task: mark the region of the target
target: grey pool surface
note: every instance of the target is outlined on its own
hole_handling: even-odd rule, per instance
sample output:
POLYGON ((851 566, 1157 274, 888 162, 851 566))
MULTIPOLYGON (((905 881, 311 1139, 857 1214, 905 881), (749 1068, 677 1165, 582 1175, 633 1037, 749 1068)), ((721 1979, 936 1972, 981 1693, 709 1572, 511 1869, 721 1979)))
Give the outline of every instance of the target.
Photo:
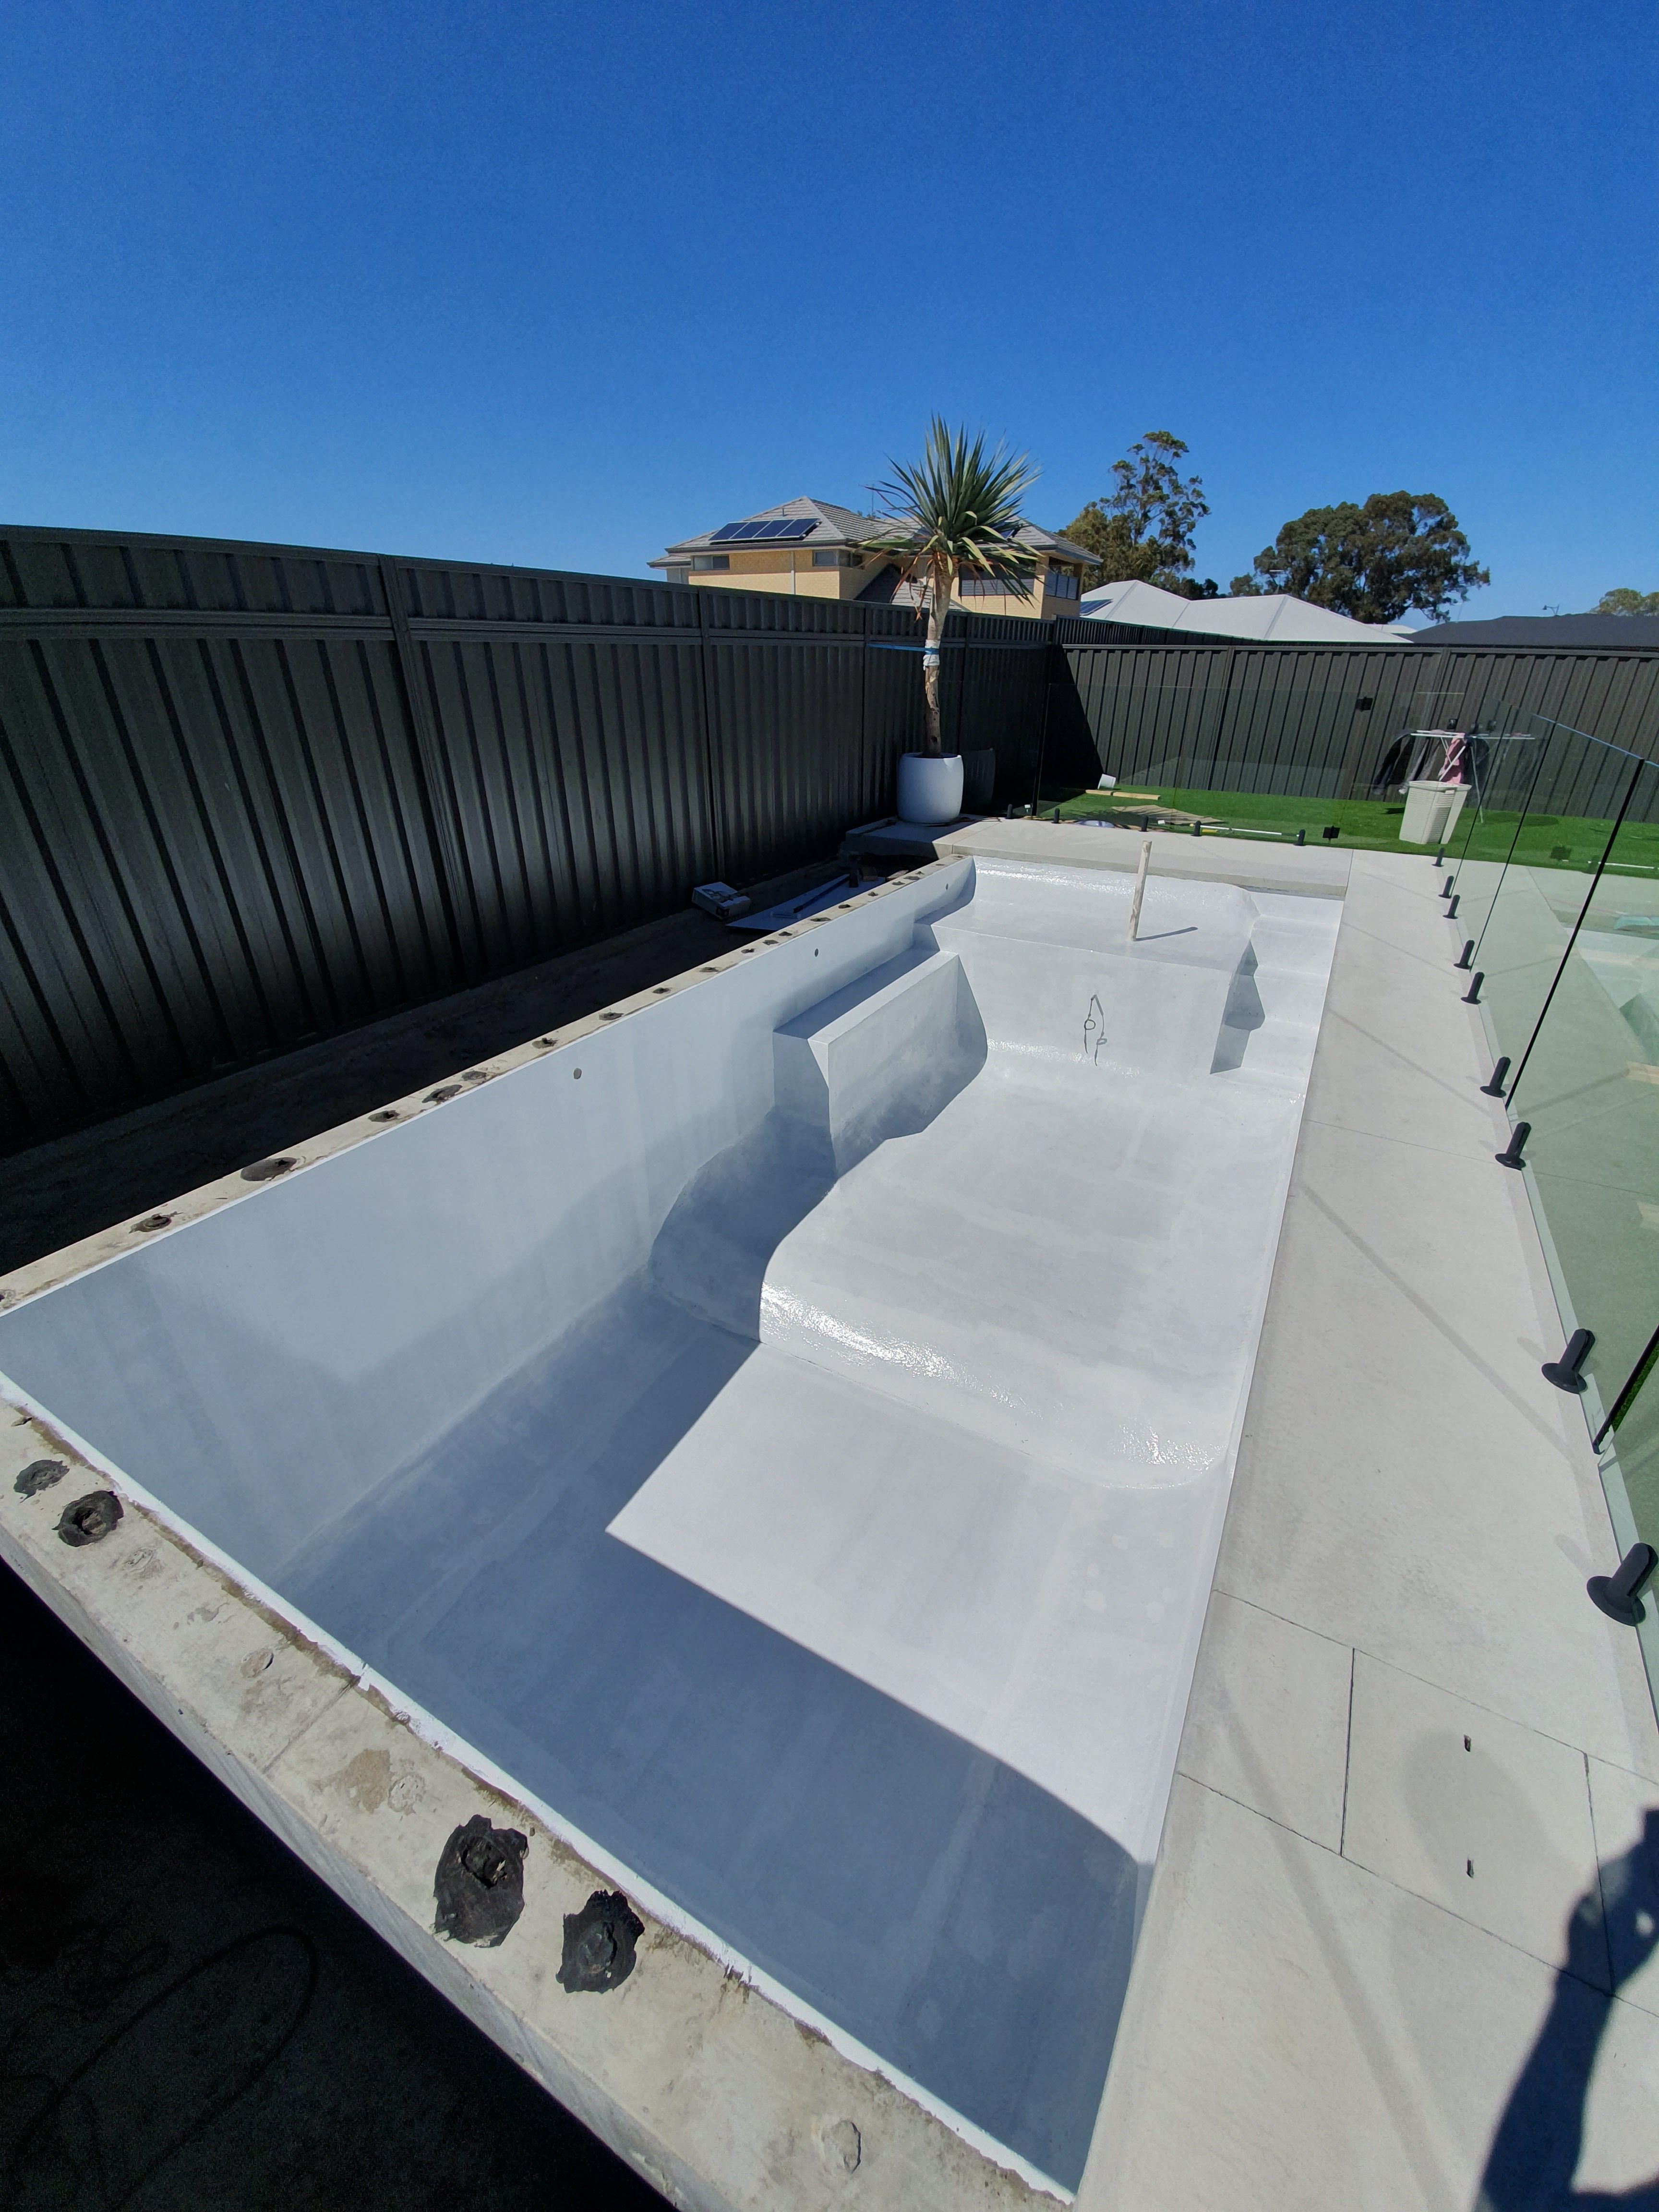
POLYGON ((1154 880, 1132 946, 1127 884, 1103 874, 963 861, 0 1318, 0 1363, 35 1402, 627 1871, 802 2008, 1039 2175, 1075 2187, 1088 2149, 1168 1792, 1339 916, 1333 902, 1154 880))

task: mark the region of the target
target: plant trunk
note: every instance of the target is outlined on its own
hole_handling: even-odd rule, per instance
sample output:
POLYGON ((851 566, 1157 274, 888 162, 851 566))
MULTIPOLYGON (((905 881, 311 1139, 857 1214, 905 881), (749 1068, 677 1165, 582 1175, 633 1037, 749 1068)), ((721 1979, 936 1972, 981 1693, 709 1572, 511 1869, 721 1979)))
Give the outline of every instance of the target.
POLYGON ((949 605, 950 573, 936 568, 931 573, 928 596, 928 619, 923 660, 923 675, 926 727, 923 751, 927 757, 939 758, 944 754, 940 698, 941 642, 949 605))

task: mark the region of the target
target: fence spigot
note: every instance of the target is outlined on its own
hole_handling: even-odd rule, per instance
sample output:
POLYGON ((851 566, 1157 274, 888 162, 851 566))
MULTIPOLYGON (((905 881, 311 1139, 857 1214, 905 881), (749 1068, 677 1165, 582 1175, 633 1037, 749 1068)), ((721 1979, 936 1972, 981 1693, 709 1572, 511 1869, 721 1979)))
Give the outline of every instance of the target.
POLYGON ((1449 899, 1453 896, 1455 882, 1455 875, 1449 872, 1446 876, 1439 894, 1443 898, 1449 899))
POLYGON ((1433 857, 1433 864, 1438 868, 1443 866, 1445 859, 1445 848, 1442 848, 1437 850, 1433 857))
POLYGON ((1519 1170, 1526 1165, 1522 1155, 1524 1146, 1530 1133, 1530 1124, 1525 1121, 1516 1124, 1511 1133, 1510 1142, 1505 1150, 1494 1155, 1498 1163, 1510 1168, 1519 1170))
POLYGON ((1469 988, 1463 995, 1463 1003, 1473 1005, 1479 1003, 1481 986, 1485 979, 1483 971, 1474 971, 1469 988))
POLYGON ((1296 842, 1298 847, 1304 847, 1306 841, 1306 830, 1304 826, 1297 830, 1296 842))
POLYGON ((1495 1064, 1491 1079, 1480 1088, 1486 1095, 1502 1098, 1510 1061, 1509 1056, 1500 1056, 1495 1064))
POLYGON ((1447 918, 1453 919, 1456 917, 1459 902, 1459 894, 1453 892, 1447 907, 1447 918))
POLYGON ((1588 1387, 1587 1379, 1580 1370, 1595 1341, 1594 1333, 1585 1328, 1577 1328, 1570 1335, 1559 1360, 1543 1364, 1540 1370, 1546 1379, 1559 1389, 1581 1395, 1588 1387))
POLYGON ((1466 969, 1469 967, 1474 950, 1475 940, 1466 940, 1462 951, 1455 965, 1461 969, 1466 969))
POLYGON ((1634 1626, 1645 1616, 1639 1595, 1659 1564, 1659 1551, 1646 1542, 1637 1542, 1626 1555, 1613 1577, 1595 1576, 1589 1578, 1585 1588, 1593 1602, 1607 1615, 1623 1625, 1634 1626))

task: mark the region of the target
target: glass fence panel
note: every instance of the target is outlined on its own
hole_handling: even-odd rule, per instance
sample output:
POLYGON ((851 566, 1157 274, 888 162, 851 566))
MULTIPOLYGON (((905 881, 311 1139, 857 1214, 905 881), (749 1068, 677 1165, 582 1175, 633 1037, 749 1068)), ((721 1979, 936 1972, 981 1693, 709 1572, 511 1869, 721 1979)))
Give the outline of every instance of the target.
MULTIPOLYGON (((1601 1470, 1616 1544, 1621 1556, 1634 1541, 1644 1540, 1659 1548, 1659 1381, 1651 1364, 1645 1377, 1639 1378, 1601 1452, 1601 1470)), ((1645 1616, 1638 1629, 1650 1674, 1659 1699, 1659 1588, 1651 1585, 1643 1601, 1645 1616)))
POLYGON ((1478 945, 1492 911, 1555 733, 1553 726, 1535 716, 1520 714, 1502 705, 1481 717, 1481 726, 1468 733, 1461 757, 1452 763, 1468 786, 1468 794, 1455 827, 1448 860, 1463 936, 1478 945))
MULTIPOLYGON (((1468 965, 1482 975, 1482 1012, 1494 1058, 1507 1057, 1518 1073, 1611 841, 1615 820, 1636 764, 1632 757, 1564 726, 1528 716, 1512 731, 1528 730, 1534 743, 1513 742, 1507 749, 1515 763, 1494 794, 1520 799, 1520 807, 1492 807, 1489 813, 1510 818, 1490 823, 1492 838, 1509 837, 1509 857, 1470 884, 1475 910, 1465 919, 1461 896, 1457 919, 1475 946, 1468 965)), ((1523 1117, 1512 1103, 1511 1119, 1523 1117)))
MULTIPOLYGON (((1638 1364, 1659 1315, 1659 853, 1654 848, 1659 814, 1659 769, 1625 764, 1625 813, 1582 908, 1544 1017, 1510 1097, 1510 1117, 1530 1123, 1527 1155, 1549 1237, 1565 1320, 1595 1331, 1595 1342, 1584 1369, 1596 1387, 1586 1407, 1599 1422, 1638 1364)), ((1598 820, 1563 816, 1552 834, 1594 844, 1598 820)), ((1582 882, 1576 871, 1510 869, 1538 884, 1582 882)), ((1550 910, 1556 930, 1569 927, 1559 900, 1550 910)), ((1607 803, 1605 783, 1589 803, 1607 803)))

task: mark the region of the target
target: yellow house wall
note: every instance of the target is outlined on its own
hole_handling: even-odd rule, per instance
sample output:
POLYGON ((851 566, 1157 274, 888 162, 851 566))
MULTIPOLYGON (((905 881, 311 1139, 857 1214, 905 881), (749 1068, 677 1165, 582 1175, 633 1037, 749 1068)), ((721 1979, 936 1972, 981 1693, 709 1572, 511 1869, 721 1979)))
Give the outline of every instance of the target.
POLYGON ((875 573, 870 565, 858 568, 817 568, 812 565, 810 546, 790 552, 776 550, 731 551, 729 571, 691 570, 687 580, 695 585, 768 592, 840 600, 854 599, 875 573))

